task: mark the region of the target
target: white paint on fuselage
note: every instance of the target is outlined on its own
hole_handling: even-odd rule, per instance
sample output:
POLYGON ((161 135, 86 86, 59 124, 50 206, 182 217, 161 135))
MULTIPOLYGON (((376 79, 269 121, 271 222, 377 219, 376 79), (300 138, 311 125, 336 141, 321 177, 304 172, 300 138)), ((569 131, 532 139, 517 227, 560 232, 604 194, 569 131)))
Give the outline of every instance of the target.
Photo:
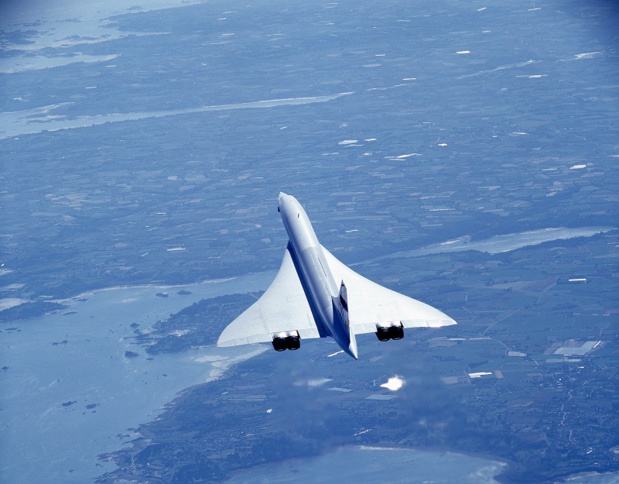
POLYGON ((304 209, 295 198, 282 192, 279 196, 279 210, 290 241, 289 248, 307 299, 319 330, 334 338, 343 350, 357 359, 357 348, 354 334, 342 319, 340 312, 333 309, 339 295, 339 286, 335 281, 312 226, 304 209))

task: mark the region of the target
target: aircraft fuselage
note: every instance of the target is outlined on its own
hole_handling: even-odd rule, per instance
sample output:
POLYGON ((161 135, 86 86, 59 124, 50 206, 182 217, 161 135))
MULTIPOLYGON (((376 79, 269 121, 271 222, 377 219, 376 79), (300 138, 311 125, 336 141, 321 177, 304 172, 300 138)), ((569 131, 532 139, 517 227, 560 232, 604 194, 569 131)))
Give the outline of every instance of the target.
POLYGON ((340 300, 340 285, 335 281, 312 226, 304 209, 295 198, 284 193, 279 194, 279 211, 289 237, 289 243, 288 247, 304 291, 321 336, 331 336, 346 353, 357 359, 357 346, 354 333, 350 327, 347 313, 340 300))

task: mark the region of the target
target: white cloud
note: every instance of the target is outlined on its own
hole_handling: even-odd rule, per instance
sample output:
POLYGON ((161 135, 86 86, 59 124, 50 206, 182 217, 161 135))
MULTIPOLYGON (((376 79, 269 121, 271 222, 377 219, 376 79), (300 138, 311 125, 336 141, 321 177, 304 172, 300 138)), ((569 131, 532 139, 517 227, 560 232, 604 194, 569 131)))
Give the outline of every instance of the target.
POLYGON ((401 377, 396 375, 390 378, 389 378, 387 382, 379 386, 382 388, 385 388, 391 391, 397 391, 401 389, 405 384, 405 380, 401 377))

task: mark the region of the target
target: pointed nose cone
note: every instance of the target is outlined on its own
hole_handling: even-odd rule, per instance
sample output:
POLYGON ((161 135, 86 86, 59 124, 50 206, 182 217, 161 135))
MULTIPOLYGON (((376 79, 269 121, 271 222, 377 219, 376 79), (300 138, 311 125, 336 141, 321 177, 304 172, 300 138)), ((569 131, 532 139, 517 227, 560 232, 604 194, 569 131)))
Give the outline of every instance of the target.
POLYGON ((287 196, 287 194, 283 192, 280 192, 278 196, 278 212, 281 212, 283 202, 287 196))
POLYGON ((279 208, 281 208, 283 203, 289 198, 289 195, 283 192, 280 192, 278 196, 278 204, 279 208))

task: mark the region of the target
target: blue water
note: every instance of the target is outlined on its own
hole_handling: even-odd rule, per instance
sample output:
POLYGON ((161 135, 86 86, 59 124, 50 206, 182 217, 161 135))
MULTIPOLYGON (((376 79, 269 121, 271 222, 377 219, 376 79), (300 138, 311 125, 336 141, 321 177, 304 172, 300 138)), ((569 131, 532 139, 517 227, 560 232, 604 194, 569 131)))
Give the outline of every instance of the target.
POLYGON ((265 350, 258 346, 227 348, 205 347, 176 354, 147 355, 142 347, 135 344, 133 322, 143 329, 198 300, 228 294, 262 290, 268 285, 274 274, 265 273, 230 280, 170 288, 152 287, 128 287, 103 290, 62 302, 71 306, 71 310, 16 323, 17 331, 2 333, 2 365, 10 368, 0 373, 0 417, 2 424, 0 443, 0 482, 41 482, 41 476, 46 476, 47 482, 88 482, 115 466, 96 460, 99 454, 117 450, 126 442, 136 437, 129 429, 154 419, 182 389, 219 377, 234 362, 265 350), (137 352, 139 357, 125 358, 125 351, 137 352), (179 296, 176 291, 191 291, 191 295, 179 296), (162 291, 170 295, 166 298, 156 297, 162 291))
POLYGON ((348 447, 323 456, 309 459, 290 461, 277 466, 266 466, 240 473, 227 482, 231 484, 251 483, 277 483, 300 482, 308 483, 341 482, 370 483, 382 482, 397 483, 469 483, 481 484, 498 482, 493 478, 502 471, 504 463, 481 458, 449 453, 422 451, 411 449, 364 447, 348 447))

